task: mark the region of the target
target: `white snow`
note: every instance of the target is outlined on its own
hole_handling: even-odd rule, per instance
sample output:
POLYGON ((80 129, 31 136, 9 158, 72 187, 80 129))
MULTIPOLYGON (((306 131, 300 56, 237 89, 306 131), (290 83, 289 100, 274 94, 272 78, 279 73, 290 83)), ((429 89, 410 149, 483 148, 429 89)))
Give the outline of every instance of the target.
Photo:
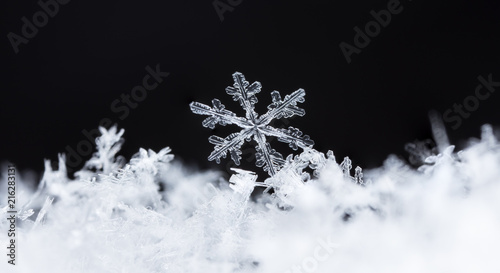
MULTIPOLYGON (((416 170, 390 155, 382 167, 365 171, 364 179, 371 182, 361 184, 346 176, 331 152, 326 155, 312 149, 305 149, 303 153, 287 159, 282 169, 271 178, 260 182, 253 172, 236 169, 231 181, 224 181, 220 173, 212 171, 194 171, 174 160, 168 147, 157 153, 143 149, 126 165, 115 157, 121 143, 122 131, 100 129, 104 136, 98 143, 98 151, 75 180, 68 179, 64 165, 64 156, 60 156, 59 170, 53 170, 48 163, 39 189, 33 189, 20 173, 18 182, 19 200, 25 206, 19 211, 17 224, 18 248, 17 265, 7 264, 5 256, 0 265, 0 272, 271 272, 500 272, 500 146, 490 127, 484 126, 481 140, 471 141, 469 147, 457 153, 450 147, 428 159, 428 165, 416 170), (254 186, 274 187, 274 194, 264 194, 254 202, 249 195, 254 186), (304 168, 313 165, 316 174, 305 175, 304 168), (165 187, 163 192, 158 191, 160 182, 165 187)), ((1 198, 0 243, 6 254, 7 234, 6 198, 1 198)), ((1 187, 0 196, 6 196, 6 187, 1 187)), ((1 180, 6 182, 6 173, 2 174, 1 180)))

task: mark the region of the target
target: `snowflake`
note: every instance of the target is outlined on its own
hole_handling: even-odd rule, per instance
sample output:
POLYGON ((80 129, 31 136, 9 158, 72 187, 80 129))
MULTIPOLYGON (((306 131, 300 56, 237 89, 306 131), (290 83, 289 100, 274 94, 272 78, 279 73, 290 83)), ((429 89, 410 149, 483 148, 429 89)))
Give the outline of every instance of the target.
POLYGON ((268 112, 260 116, 254 111, 254 106, 258 101, 256 96, 261 90, 261 82, 248 83, 242 73, 237 72, 233 74, 234 85, 226 87, 226 92, 233 97, 233 101, 238 101, 246 113, 245 117, 239 117, 234 113, 225 109, 224 105, 217 99, 212 100, 213 107, 197 102, 191 102, 190 107, 195 114, 210 116, 202 122, 204 127, 214 129, 217 124, 224 126, 232 123, 243 129, 239 132, 231 134, 225 138, 214 136, 209 137, 209 142, 216 146, 208 158, 209 161, 215 160, 220 164, 220 157, 225 158, 228 152, 236 165, 240 165, 241 153, 241 147, 245 141, 253 140, 257 143, 256 150, 256 166, 261 167, 273 177, 286 161, 280 153, 271 148, 270 144, 266 142, 266 137, 275 137, 280 141, 288 144, 293 150, 309 148, 314 145, 314 141, 297 129, 292 127, 285 129, 275 128, 269 125, 273 119, 289 118, 293 116, 305 116, 305 111, 295 105, 300 102, 305 102, 305 92, 302 88, 297 90, 283 99, 278 91, 271 92, 272 102, 268 107, 268 112))

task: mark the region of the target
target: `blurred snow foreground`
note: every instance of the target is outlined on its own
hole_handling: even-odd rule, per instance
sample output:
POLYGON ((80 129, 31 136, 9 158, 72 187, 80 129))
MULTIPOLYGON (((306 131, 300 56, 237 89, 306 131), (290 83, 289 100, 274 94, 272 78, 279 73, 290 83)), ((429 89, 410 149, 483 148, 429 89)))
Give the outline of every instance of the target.
MULTIPOLYGON (((157 152, 141 149, 128 163, 116 155, 121 146, 123 130, 99 128, 102 134, 97 140, 97 151, 73 180, 67 177, 64 156, 59 155, 59 168, 55 171, 47 159, 43 177, 37 189, 32 189, 20 176, 17 180, 18 204, 23 205, 17 216, 18 254, 15 267, 3 261, 0 265, 0 272, 420 272, 500 272, 500 146, 490 126, 483 126, 481 140, 471 141, 468 148, 455 154, 452 145, 441 152, 420 159, 426 163, 416 170, 394 156, 390 156, 382 167, 365 172, 366 183, 358 176, 355 180, 349 173, 350 163, 347 159, 338 165, 331 151, 327 155, 307 147, 301 154, 288 158, 284 166, 273 176, 260 183, 253 172, 236 169, 229 181, 224 181, 220 173, 211 171, 195 172, 174 161, 169 148, 157 152), (249 197, 254 187, 262 184, 273 187, 273 193, 264 193, 254 201, 249 197), (306 169, 314 169, 308 176, 306 169)), ((1 231, 7 229, 6 204, 2 203, 1 231)), ((6 246, 7 232, 0 232, 2 246, 6 246)), ((417 155, 429 155, 428 151, 421 150, 417 155)), ((1 181, 7 181, 5 172, 1 181)))

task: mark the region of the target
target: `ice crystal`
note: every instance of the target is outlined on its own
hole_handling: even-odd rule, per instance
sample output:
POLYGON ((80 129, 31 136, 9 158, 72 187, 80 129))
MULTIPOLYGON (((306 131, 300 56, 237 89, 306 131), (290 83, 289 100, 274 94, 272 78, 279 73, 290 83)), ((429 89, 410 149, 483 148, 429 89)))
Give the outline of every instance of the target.
POLYGON ((171 153, 170 155, 171 149, 167 147, 161 150, 157 153, 150 149, 146 150, 142 148, 140 148, 139 152, 133 156, 130 162, 134 171, 140 171, 149 172, 155 175, 158 173, 158 169, 163 165, 171 161, 174 157, 171 153))
POLYGON ((248 83, 242 73, 237 72, 233 74, 234 84, 226 88, 226 93, 232 96, 234 101, 238 101, 246 113, 244 117, 239 117, 234 113, 226 109, 219 99, 212 100, 213 107, 197 102, 191 102, 190 107, 195 114, 210 116, 202 122, 204 127, 214 129, 217 124, 224 126, 232 124, 239 126, 242 130, 223 138, 216 136, 211 136, 208 141, 216 146, 207 160, 220 163, 220 157, 225 158, 228 153, 236 165, 240 165, 241 153, 241 147, 245 141, 253 140, 257 143, 256 150, 256 166, 261 167, 273 177, 285 163, 283 156, 278 152, 271 148, 270 144, 266 141, 266 137, 275 137, 281 142, 288 143, 293 150, 300 148, 305 149, 314 145, 309 136, 304 134, 298 129, 291 127, 284 129, 275 128, 269 125, 273 120, 295 116, 305 116, 305 111, 296 105, 304 101, 305 92, 302 88, 297 90, 283 99, 278 91, 271 92, 272 102, 268 107, 268 112, 260 116, 254 111, 254 106, 258 101, 256 96, 261 90, 261 82, 248 83))
POLYGON ((352 168, 352 162, 349 157, 345 157, 343 161, 342 163, 341 161, 340 167, 345 177, 351 180, 357 184, 364 185, 363 178, 362 168, 358 166, 355 169, 355 173, 354 177, 350 175, 350 171, 352 168))
POLYGON ((255 186, 256 186, 263 183, 256 182, 257 178, 257 175, 253 172, 248 171, 236 168, 232 168, 230 169, 236 173, 231 176, 231 177, 229 181, 230 185, 229 185, 235 192, 240 193, 244 195, 249 196, 253 190, 255 186))
POLYGON ((117 131, 117 126, 113 126, 108 130, 103 127, 98 127, 101 135, 95 139, 97 150, 89 161, 87 161, 83 169, 74 175, 82 179, 88 179, 94 175, 94 171, 103 174, 109 174, 119 169, 124 165, 125 159, 121 156, 116 156, 116 153, 120 150, 124 140, 122 136, 124 133, 124 129, 117 131))

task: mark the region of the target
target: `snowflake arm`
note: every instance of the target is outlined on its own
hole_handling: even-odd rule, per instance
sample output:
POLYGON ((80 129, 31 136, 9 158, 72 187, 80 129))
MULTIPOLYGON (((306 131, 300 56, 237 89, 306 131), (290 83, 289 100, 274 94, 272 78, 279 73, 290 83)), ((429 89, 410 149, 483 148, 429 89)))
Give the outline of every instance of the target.
POLYGON ((258 101, 256 94, 261 91, 261 86, 260 82, 255 82, 250 85, 241 72, 237 72, 233 74, 234 83, 233 86, 228 86, 226 89, 226 93, 232 96, 234 101, 239 101, 240 104, 246 112, 246 118, 253 121, 258 117, 254 110, 254 106, 258 101))
POLYGON ((266 142, 265 135, 257 130, 255 133, 254 140, 259 144, 256 147, 256 166, 261 167, 272 176, 276 174, 277 172, 285 162, 282 155, 278 152, 271 148, 270 144, 266 142))
POLYGON ((277 137, 278 141, 288 143, 290 148, 297 150, 299 146, 303 149, 308 147, 312 147, 314 145, 314 141, 310 139, 309 135, 304 135, 300 130, 293 127, 289 127, 288 129, 277 129, 270 126, 266 126, 261 128, 262 132, 267 135, 277 137))
POLYGON ((243 118, 237 117, 235 113, 225 109, 225 106, 217 99, 212 100, 213 108, 207 105, 197 102, 193 102, 189 105, 192 112, 197 114, 210 116, 203 121, 202 125, 207 128, 214 129, 217 123, 223 126, 230 124, 235 124, 241 127, 247 127, 252 125, 243 118))
POLYGON ((259 121, 260 124, 268 124, 272 119, 288 118, 294 116, 294 115, 303 116, 305 115, 305 111, 302 109, 296 106, 298 102, 305 102, 305 90, 299 89, 289 95, 286 95, 284 100, 281 100, 281 94, 277 91, 273 91, 271 94, 273 103, 268 106, 269 111, 266 114, 262 115, 259 121))
POLYGON ((207 159, 210 161, 216 160, 217 163, 220 164, 220 159, 221 157, 225 158, 228 152, 235 164, 239 166, 242 152, 241 151, 241 147, 245 140, 247 138, 251 137, 252 133, 251 129, 245 129, 240 132, 231 134, 227 137, 223 138, 216 136, 212 136, 209 138, 209 142, 215 145, 214 150, 207 159))

